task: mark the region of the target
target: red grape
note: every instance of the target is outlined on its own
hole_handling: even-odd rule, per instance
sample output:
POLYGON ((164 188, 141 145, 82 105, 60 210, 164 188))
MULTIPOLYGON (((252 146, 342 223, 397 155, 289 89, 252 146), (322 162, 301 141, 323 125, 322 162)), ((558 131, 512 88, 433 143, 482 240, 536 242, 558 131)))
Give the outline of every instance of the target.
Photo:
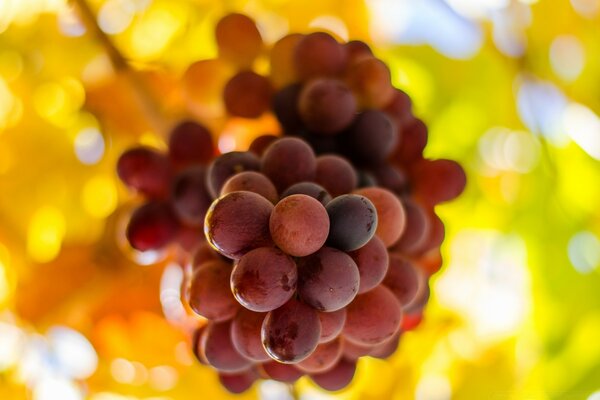
POLYGON ((218 46, 219 56, 243 68, 247 68, 251 66, 255 58, 259 56, 263 47, 263 41, 254 21, 248 17, 242 14, 232 13, 222 18, 218 23, 215 30, 216 41, 218 46))
POLYGON ((355 297, 358 291, 360 275, 355 263, 349 255, 339 250, 328 247, 324 247, 315 253, 298 260, 298 294, 303 301, 320 311, 329 312, 338 310, 349 304, 355 297))
POLYGON ((128 150, 121 155, 117 164, 117 172, 119 177, 127 186, 136 190, 148 197, 153 198, 165 198, 169 192, 171 175, 171 169, 168 158, 163 154, 153 149, 142 147, 137 147, 128 150))
POLYGON ((311 182, 299 182, 287 188, 281 195, 282 199, 289 196, 296 194, 301 194, 309 196, 317 200, 325 206, 332 198, 330 194, 321 186, 315 183, 311 182))
POLYGON ((305 36, 299 40, 295 47, 294 54, 294 63, 299 77, 304 80, 321 76, 331 76, 336 75, 342 71, 346 63, 346 53, 344 47, 340 44, 329 34, 322 32, 315 32, 305 36))
POLYGON ((365 345, 354 343, 346 338, 344 338, 343 345, 343 355, 345 359, 350 360, 357 360, 361 357, 369 355, 373 350, 375 346, 369 345, 365 345))
POLYGON ((404 208, 400 200, 390 191, 379 187, 370 187, 356 190, 353 193, 363 196, 369 199, 377 210, 378 223, 376 233, 388 248, 396 243, 405 229, 406 217, 404 208))
POLYGON ((276 92, 273 98, 272 105, 273 111, 286 134, 298 134, 303 128, 303 123, 298 110, 298 104, 302 87, 300 84, 292 84, 276 92))
MULTIPOLYGON (((401 332, 398 332, 390 339, 380 344, 375 346, 369 354, 372 357, 383 359, 387 359, 389 357, 394 354, 398 347, 400 342, 401 332)), ((406 317, 406 314, 403 316, 406 317)), ((403 320, 404 323, 404 317, 403 320)))
POLYGON ((348 61, 349 66, 366 58, 372 58, 373 56, 372 50, 370 48, 365 42, 358 40, 352 40, 344 44, 347 53, 348 61))
POLYGON ((262 156, 262 155, 268 146, 275 141, 279 139, 279 137, 274 135, 266 134, 267 135, 262 135, 254 139, 250 145, 248 151, 252 152, 258 156, 262 156))
POLYGON ((398 132, 396 127, 392 120, 383 112, 376 110, 366 110, 357 116, 347 133, 347 146, 350 158, 360 163, 372 165, 384 162, 398 143, 398 132))
POLYGON ((334 134, 340 132, 351 124, 355 116, 356 110, 356 101, 353 94, 345 84, 340 81, 333 79, 317 79, 311 81, 304 86, 300 94, 298 104, 300 116, 305 124, 311 131, 324 134, 334 134))
POLYGON ((412 170, 412 179, 415 196, 426 205, 434 205, 454 199, 462 193, 466 184, 466 176, 462 167, 456 161, 441 159, 436 160, 421 160, 415 164, 412 170))
POLYGON ((347 318, 343 331, 343 335, 354 343, 361 345, 374 345, 379 344, 393 337, 399 330, 402 317, 402 310, 400 304, 392 292, 383 285, 379 286, 368 292, 357 296, 353 302, 347 308, 347 318))
POLYGON ((134 211, 130 219, 126 229, 126 237, 133 248, 142 251, 161 249, 174 239, 179 225, 171 208, 167 203, 157 202, 150 202, 143 205, 134 211))
POLYGON ((280 192, 293 184, 304 181, 313 181, 316 171, 316 157, 311 147, 305 142, 299 139, 290 137, 277 140, 268 147, 263 155, 261 168, 262 172, 270 178, 280 192))
POLYGON ((342 343, 340 339, 338 339, 325 343, 319 344, 313 353, 307 358, 301 361, 297 364, 297 368, 307 373, 319 373, 324 372, 332 368, 338 362, 342 355, 342 343))
POLYGON ((192 337, 192 351, 197 360, 203 365, 208 365, 208 362, 204 356, 202 346, 203 336, 206 335, 207 325, 202 325, 195 330, 192 337))
POLYGON ((272 245, 269 229, 269 219, 274 205, 263 197, 255 193, 246 191, 239 191, 230 193, 214 201, 206 214, 204 230, 206 238, 215 249, 227 257, 234 259, 238 259, 252 249, 272 245))
POLYGON ((356 362, 342 359, 331 369, 322 373, 309 375, 311 378, 317 385, 326 390, 333 391, 341 390, 350 384, 354 376, 356 369, 356 362))
POLYGON ((347 75, 347 80, 350 87, 356 94, 362 107, 367 108, 381 108, 390 102, 394 95, 394 88, 391 83, 391 78, 390 71, 386 64, 380 60, 375 58, 365 58, 350 66, 347 75))
POLYGON ((328 237, 329 229, 329 220, 326 209, 318 200, 306 195, 299 194, 289 196, 282 199, 275 207, 271 215, 269 224, 272 239, 277 245, 280 248, 288 254, 298 257, 306 256, 315 252, 322 247, 328 237))
POLYGON ((423 151, 427 143, 428 137, 428 133, 427 126, 419 119, 415 118, 405 124, 407 125, 401 127, 401 138, 391 158, 403 165, 409 165, 423 158, 423 151))
POLYGON ((377 183, 377 186, 383 187, 396 193, 401 195, 406 193, 408 191, 409 183, 406 174, 397 166, 396 166, 385 163, 370 168, 370 172, 374 177, 377 183))
POLYGON ((371 201, 363 196, 352 194, 348 194, 337 197, 328 203, 326 208, 330 221, 330 229, 327 243, 331 246, 344 251, 350 251, 355 250, 363 246, 372 238, 376 231, 378 224, 377 211, 371 201))
POLYGON ((231 276, 231 289, 239 303, 250 310, 258 312, 265 312, 273 310, 285 304, 295 293, 298 276, 297 268, 293 259, 275 247, 263 247, 252 250, 241 257, 233 269, 231 276))
POLYGON ((328 342, 338 337, 342 330, 346 319, 346 312, 345 307, 341 309, 336 311, 330 312, 319 312, 319 317, 321 324, 321 337, 319 342, 322 343, 328 342))
POLYGON ((358 292, 360 294, 371 290, 382 282, 387 272, 389 260, 388 252, 384 244, 379 237, 374 236, 367 244, 349 254, 357 265, 360 276, 360 284, 358 292))
POLYGON ((251 388, 254 382, 259 378, 258 375, 254 369, 249 369, 249 370, 236 373, 227 373, 219 372, 219 381, 223 387, 224 387, 231 393, 236 394, 240 394, 251 388))
POLYGON ((296 70, 294 64, 294 58, 293 56, 297 43, 305 36, 296 32, 285 36, 277 41, 273 46, 270 53, 270 77, 275 86, 282 87, 298 80, 296 70))
POLYGON ((204 167, 192 167, 178 174, 174 181, 172 193, 172 200, 173 208, 178 218, 187 225, 196 226, 202 225, 207 211, 212 201, 212 199, 206 188, 206 171, 204 167))
POLYGON ((268 354, 274 359, 281 362, 290 363, 296 363, 306 358, 314 351, 318 344, 321 333, 321 329, 318 312, 309 306, 291 298, 291 300, 281 307, 268 313, 263 323, 261 334, 263 345, 268 354))
POLYGON ((260 161, 254 153, 248 152, 239 152, 236 151, 223 154, 217 158, 211 163, 207 172, 207 188, 213 198, 218 196, 224 183, 233 175, 245 171, 258 171, 260 168, 260 161))
POLYGON ((414 119, 412 112, 412 102, 409 96, 403 91, 399 89, 394 89, 394 94, 389 103, 384 106, 383 111, 387 113, 387 115, 391 117, 399 128, 403 128, 412 122, 414 119))
POLYGON ((389 263, 388 272, 383 282, 385 286, 389 288, 403 306, 408 305, 416 296, 419 286, 419 278, 417 270, 408 259, 397 254, 391 254, 389 263))
POLYGON ((231 323, 231 339, 234 347, 241 355, 255 362, 262 362, 272 360, 262 346, 261 335, 261 328, 266 314, 253 312, 244 308, 241 308, 231 323))
POLYGON ((213 322, 209 323, 206 334, 203 335, 202 346, 204 354, 210 365, 222 372, 240 372, 245 370, 251 366, 251 361, 239 354, 233 345, 230 333, 231 321, 213 322))
POLYGON ((192 261, 192 270, 195 271, 199 267, 206 262, 211 261, 219 260, 219 254, 213 250, 211 246, 207 242, 203 241, 194 253, 192 261))
POLYGON ((210 131, 202 125, 193 121, 183 121, 176 126, 171 133, 169 140, 169 156, 172 164, 181 169, 196 164, 206 164, 211 160, 215 153, 212 137, 210 131))
POLYGON ((239 173, 232 176, 225 182, 221 190, 220 196, 236 191, 250 191, 259 194, 274 204, 279 200, 277 190, 271 181, 263 174, 253 171, 245 171, 240 173, 239 173))
POLYGON ((392 251, 407 254, 416 254, 425 244, 429 236, 431 227, 431 223, 426 211, 420 206, 414 202, 405 200, 404 205, 406 213, 406 227, 399 241, 392 247, 392 251))
POLYGON ((296 382, 299 378, 303 376, 303 372, 299 370, 293 365, 281 363, 277 361, 270 361, 262 364, 262 368, 266 375, 270 378, 280 382, 288 383, 292 383, 296 382))
POLYGON ((223 98, 225 106, 228 112, 235 116, 246 118, 257 118, 269 108, 271 100, 272 90, 268 79, 251 71, 242 71, 230 79, 225 86, 223 94, 223 98))
POLYGON ((198 314, 213 321, 223 321, 232 318, 237 312, 240 307, 230 290, 229 283, 231 272, 231 266, 223 261, 219 260, 210 260, 197 267, 192 276, 189 294, 189 304, 191 309, 198 314))
POLYGON ((353 167, 345 158, 335 155, 324 155, 317 157, 316 177, 315 181, 322 186, 334 197, 348 193, 355 189, 358 183, 358 178, 356 172, 353 167))

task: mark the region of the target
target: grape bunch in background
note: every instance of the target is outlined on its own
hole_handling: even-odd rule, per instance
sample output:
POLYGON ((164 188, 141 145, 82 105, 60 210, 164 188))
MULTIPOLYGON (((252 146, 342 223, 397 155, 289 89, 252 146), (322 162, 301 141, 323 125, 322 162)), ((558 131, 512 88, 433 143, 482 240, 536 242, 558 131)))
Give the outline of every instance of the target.
POLYGON ((429 296, 428 277, 441 268, 440 246, 444 237, 444 225, 434 212, 434 205, 457 197, 465 187, 463 168, 451 160, 428 160, 422 156, 427 140, 426 125, 412 114, 410 98, 391 84, 389 68, 362 41, 339 42, 328 33, 289 34, 266 50, 254 21, 241 14, 230 14, 217 23, 216 36, 220 59, 237 69, 222 91, 222 101, 230 117, 253 119, 272 112, 281 126, 279 132, 267 132, 253 141, 248 150, 218 154, 210 131, 199 122, 183 121, 170 132, 168 154, 140 146, 124 153, 118 163, 118 174, 126 184, 146 196, 147 202, 133 212, 125 233, 131 245, 140 251, 159 250, 176 243, 188 256, 184 297, 191 311, 207 320, 195 333, 191 344, 199 361, 216 369, 223 385, 235 394, 247 390, 260 377, 291 383, 306 375, 325 390, 339 390, 351 383, 360 356, 386 358, 396 351, 402 333, 418 325, 429 296), (255 60, 266 55, 271 64, 268 77, 252 71, 255 60))

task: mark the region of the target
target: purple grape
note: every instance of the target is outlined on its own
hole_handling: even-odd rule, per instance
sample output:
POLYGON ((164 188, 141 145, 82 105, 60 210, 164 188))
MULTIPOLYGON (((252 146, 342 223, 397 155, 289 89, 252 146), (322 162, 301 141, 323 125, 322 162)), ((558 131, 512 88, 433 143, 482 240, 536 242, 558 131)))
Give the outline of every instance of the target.
POLYGON ((363 196, 352 194, 348 194, 337 197, 329 202, 326 207, 330 222, 330 228, 327 240, 328 245, 344 251, 353 251, 365 245, 374 235, 378 225, 377 211, 369 199, 363 196))
POLYGON ((273 98, 272 108, 284 131, 289 134, 297 134, 303 127, 303 123, 298 110, 298 104, 300 93, 302 89, 302 85, 298 84, 292 84, 276 92, 273 98))
POLYGON ((172 164, 179 169, 185 168, 197 164, 208 164, 215 154, 215 149, 210 131, 202 125, 193 121, 183 121, 176 126, 171 133, 169 140, 169 156, 172 164))
POLYGON ((344 47, 340 44, 329 34, 322 32, 314 32, 305 36, 297 43, 294 53, 294 62, 298 75, 301 79, 305 80, 321 76, 333 76, 339 74, 343 69, 346 63, 346 53, 344 47))
POLYGON ((206 333, 203 337, 202 344, 203 351, 209 364, 221 372, 229 372, 234 373, 243 371, 247 369, 251 366, 252 362, 248 359, 239 354, 233 345, 230 333, 231 321, 213 322, 209 323, 206 333))
POLYGON ((388 272, 383 282, 385 286, 389 288, 403 306, 408 305, 416 297, 419 286, 419 277, 417 268, 410 262, 410 260, 398 254, 391 254, 390 257, 388 272))
POLYGON ((272 135, 266 134, 268 135, 262 135, 254 139, 250 145, 248 151, 253 153, 260 157, 268 147, 271 144, 280 138, 278 136, 272 135))
POLYGON ((220 194, 221 196, 236 191, 250 191, 261 195, 274 204, 279 200, 277 190, 271 181, 264 175, 258 172, 250 171, 245 171, 234 175, 227 180, 223 186, 220 194))
POLYGON ((304 86, 301 92, 298 102, 299 112, 302 120, 309 130, 317 133, 326 134, 335 134, 347 128, 353 122, 357 109, 357 105, 354 96, 348 87, 340 81, 333 79, 317 79, 311 81, 304 86))
POLYGON ((240 307, 233 295, 229 287, 229 278, 231 274, 231 266, 223 261, 219 260, 210 260, 197 267, 193 274, 189 291, 189 304, 191 309, 196 313, 206 318, 217 322, 227 320, 234 317, 240 307))
POLYGON ((263 114, 269 107, 271 102, 272 90, 271 85, 268 79, 251 71, 241 71, 229 80, 225 86, 223 94, 223 101, 228 112, 233 115, 245 118, 256 118, 263 114))
POLYGON ((219 381, 223 387, 224 387, 231 393, 236 394, 240 394, 251 388, 254 383, 259 377, 254 369, 247 369, 249 370, 236 373, 229 373, 219 372, 219 381))
POLYGON ((270 361, 262 364, 262 368, 266 375, 270 378, 277 381, 287 383, 294 383, 304 375, 302 371, 298 370, 294 365, 281 363, 277 361, 270 361))
POLYGON ((376 110, 366 110, 357 116, 347 133, 347 141, 348 153, 351 159, 364 164, 372 165, 384 162, 396 146, 398 142, 398 136, 396 127, 391 119, 383 112, 376 110))
POLYGON ((429 236, 431 228, 431 223, 426 211, 420 206, 414 202, 405 200, 404 205, 406 212, 406 227, 399 241, 392 247, 392 251, 404 254, 416 254, 425 244, 429 236))
POLYGON ((277 140, 269 146, 263 155, 261 169, 264 174, 268 176, 280 192, 293 184, 304 181, 313 181, 316 171, 316 158, 314 152, 308 144, 300 139, 287 137, 277 140))
POLYGON ((353 378, 356 370, 356 362, 343 359, 340 359, 338 363, 331 369, 322 373, 309 375, 310 377, 317 385, 326 390, 333 391, 341 390, 342 389, 349 385, 353 378))
POLYGON ((178 224, 175 216, 169 204, 155 201, 144 204, 134 211, 130 219, 126 229, 126 236, 131 246, 140 251, 155 250, 163 248, 173 240, 177 234, 178 224))
POLYGON ((301 361, 297 364, 297 368, 307 373, 322 373, 334 367, 341 357, 343 348, 341 339, 337 339, 326 343, 319 344, 313 353, 307 358, 301 361))
POLYGON ((289 187, 284 191, 282 192, 281 197, 282 199, 289 196, 296 194, 301 194, 309 196, 317 200, 324 206, 330 201, 332 200, 332 198, 325 188, 313 182, 299 182, 289 187))
POLYGON ((169 192, 171 176, 171 169, 168 158, 163 154, 153 149, 145 147, 137 147, 125 151, 120 157, 117 164, 117 172, 120 179, 129 187, 136 190, 146 196, 155 199, 166 198, 169 192))
POLYGON ((322 186, 334 197, 349 193, 357 187, 358 181, 357 175, 353 167, 346 159, 336 155, 322 155, 317 158, 317 165, 315 182, 322 186))
POLYGON ((248 152, 237 152, 235 151, 223 154, 217 158, 211 163, 207 172, 207 188, 212 197, 216 198, 219 194, 225 182, 233 175, 245 171, 258 171, 260 168, 260 161, 254 153, 248 152))
POLYGON ((241 307, 231 324, 231 337, 233 345, 241 355, 255 362, 263 362, 271 360, 271 359, 262 346, 261 337, 261 329, 266 313, 257 313, 241 307))
POLYGON ((212 199, 206 188, 206 171, 204 167, 192 167, 178 174, 174 181, 171 199, 175 213, 180 220, 184 223, 191 226, 199 226, 203 224, 206 213, 212 201, 212 199))
POLYGON ((349 254, 357 265, 360 276, 360 284, 358 292, 360 294, 364 293, 374 288, 382 282, 386 275, 389 261, 389 256, 386 248, 382 241, 376 235, 362 247, 350 253, 349 254))
POLYGON ((330 312, 319 312, 319 317, 321 324, 321 334, 320 343, 325 343, 330 341, 338 337, 342 331, 346 318, 346 312, 345 307, 341 309, 336 311, 330 312))

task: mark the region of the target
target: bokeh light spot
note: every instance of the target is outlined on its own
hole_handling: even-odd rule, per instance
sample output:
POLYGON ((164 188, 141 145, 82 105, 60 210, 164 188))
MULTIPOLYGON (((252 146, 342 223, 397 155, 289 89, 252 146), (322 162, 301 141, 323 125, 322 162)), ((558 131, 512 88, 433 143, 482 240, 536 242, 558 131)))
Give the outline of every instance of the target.
POLYGON ((77 385, 73 382, 63 377, 52 376, 43 376, 35 385, 33 389, 33 400, 79 400, 83 399, 83 395, 77 385))
POLYGON ((27 249, 30 256, 36 261, 41 263, 51 261, 58 255, 65 232, 65 220, 63 214, 56 208, 49 206, 43 206, 35 212, 28 227, 27 242, 27 249))
POLYGON ((579 77, 585 65, 585 51, 581 43, 578 38, 572 35, 561 35, 554 39, 550 47, 550 59, 551 65, 555 73, 561 78, 566 81, 573 81, 579 77))
POLYGON ((587 231, 583 231, 576 234, 569 240, 568 247, 568 253, 569 259, 576 270, 581 273, 584 274, 590 273, 600 265, 600 241, 594 233, 587 231))
POLYGON ((57 363, 63 375, 75 379, 84 379, 92 375, 96 370, 98 363, 98 357, 91 343, 80 333, 66 327, 58 326, 50 329, 47 334, 49 345, 53 352, 57 363))
POLYGON ((106 34, 117 34, 123 32, 131 23, 133 19, 135 10, 133 3, 129 0, 109 0, 100 8, 97 19, 100 27, 106 34))
POLYGON ((448 378, 438 375, 425 375, 418 381, 415 393, 415 400, 450 400, 452 397, 452 388, 448 378))
POLYGON ((572 140, 580 146, 584 151, 597 160, 600 160, 600 119, 590 108, 578 103, 569 103, 564 112, 563 117, 563 125, 565 130, 572 140))
POLYGON ((85 185, 82 192, 82 204, 87 213, 96 218, 104 218, 110 215, 115 210, 118 201, 117 196, 117 189, 114 180, 105 175, 97 175, 89 180, 85 185))
POLYGON ((90 165, 97 163, 103 157, 105 150, 105 144, 103 136, 97 128, 85 128, 78 133, 74 141, 75 152, 77 157, 83 164, 90 165))
POLYGON ((349 37, 348 29, 345 23, 339 18, 335 16, 329 15, 322 15, 314 19, 309 23, 309 27, 314 28, 322 29, 330 32, 336 35, 344 41, 348 41, 349 37))

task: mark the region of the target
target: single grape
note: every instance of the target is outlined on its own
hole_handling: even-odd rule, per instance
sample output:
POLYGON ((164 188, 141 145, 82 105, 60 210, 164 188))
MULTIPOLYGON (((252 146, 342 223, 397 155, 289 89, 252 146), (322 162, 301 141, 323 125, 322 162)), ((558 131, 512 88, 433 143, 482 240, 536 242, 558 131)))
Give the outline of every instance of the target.
POLYGON ((293 259, 275 247, 263 247, 252 250, 241 257, 235 266, 231 275, 231 289, 238 302, 248 309, 257 312, 265 312, 273 310, 285 304, 295 293, 298 276, 297 268, 293 259))
POLYGON ((272 245, 269 229, 269 219, 274 205, 263 197, 253 192, 241 191, 230 193, 214 201, 207 212, 204 227, 204 233, 210 245, 225 256, 234 259, 238 259, 252 249, 272 245))
POLYGON ((349 126, 354 119, 357 108, 356 101, 353 94, 343 82, 333 79, 316 79, 307 83, 302 89, 298 103, 299 112, 303 122, 311 131, 324 134, 336 134, 349 126))
POLYGON ((281 89, 274 94, 272 102, 272 108, 274 113, 281 125, 285 133, 290 134, 297 134, 304 128, 303 123, 298 110, 298 104, 302 88, 302 84, 292 84, 281 89))
POLYGON ((350 303, 355 297, 358 291, 360 278, 358 269, 355 263, 349 255, 339 250, 328 247, 323 247, 315 253, 298 260, 298 294, 303 301, 320 311, 329 312, 341 309, 350 303))
POLYGON ((275 360, 286 363, 296 363, 308 357, 317 347, 321 333, 321 327, 319 319, 318 312, 309 306, 294 299, 292 299, 281 307, 268 313, 263 323, 261 334, 263 345, 268 354, 275 360))
POLYGON ((404 254, 416 254, 425 245, 430 233, 431 223, 426 211, 419 205, 413 201, 405 200, 403 204, 406 212, 406 227, 399 241, 392 247, 392 251, 404 254))
MULTIPOLYGON (((390 339, 380 344, 375 346, 369 354, 369 356, 382 359, 386 359, 393 355, 397 349, 399 345, 401 334, 401 332, 398 332, 390 339)), ((403 323, 406 316, 406 313, 403 318, 403 323)))
POLYGON ((410 260, 398 254, 391 254, 387 274, 383 282, 385 286, 389 288, 403 306, 407 305, 416 297, 419 287, 419 278, 417 269, 410 261, 410 260))
POLYGON ((464 190, 466 183, 466 176, 462 167, 456 161, 441 159, 436 160, 421 160, 415 164, 412 170, 412 179, 415 196, 424 204, 432 206, 444 202, 451 200, 459 196, 464 190))
POLYGON ((210 131, 205 127, 197 122, 188 120, 180 123, 172 130, 169 140, 169 156, 172 164, 179 169, 185 168, 197 164, 206 164, 210 162, 215 153, 212 137, 210 131))
POLYGON ((317 385, 326 390, 333 391, 341 390, 350 384, 354 376, 356 369, 356 361, 349 361, 342 358, 332 369, 322 373, 309 375, 310 377, 317 385))
POLYGON ((312 373, 312 374, 325 372, 335 366, 342 356, 342 340, 337 339, 326 343, 319 344, 313 353, 307 358, 301 361, 297 364, 297 368, 307 373, 312 373))
POLYGON ((384 162, 396 146, 398 142, 398 131, 392 120, 383 112, 376 110, 367 110, 358 115, 346 133, 348 154, 351 159, 363 164, 370 165, 375 165, 384 162))
POLYGON ((202 343, 203 352, 209 364, 221 372, 228 372, 235 373, 243 371, 249 368, 253 364, 250 360, 239 354, 233 345, 230 333, 231 321, 223 322, 209 322, 206 333, 203 337, 202 343))
POLYGON ((410 124, 414 119, 412 112, 412 102, 409 96, 403 91, 399 89, 394 89, 394 94, 390 101, 383 109, 389 117, 393 119, 396 124, 399 128, 403 128, 410 124))
POLYGON ((271 360, 271 359, 262 346, 261 337, 261 329, 266 313, 257 313, 241 307, 237 314, 231 323, 231 339, 234 347, 241 355, 255 362, 263 362, 271 360))
POLYGON ((349 86, 357 95, 360 105, 364 108, 381 108, 390 102, 394 95, 394 88, 392 85, 390 71, 386 64, 380 60, 375 58, 365 58, 349 66, 346 78, 349 86))
POLYGON ((242 14, 232 13, 224 17, 217 23, 215 31, 216 41, 220 57, 229 61, 242 68, 248 68, 260 54, 263 48, 263 41, 254 21, 247 16, 242 14))
POLYGON ((348 360, 353 360, 355 361, 362 357, 369 355, 373 350, 376 347, 371 345, 366 345, 354 343, 346 338, 344 338, 343 343, 343 357, 348 360))
POLYGON ((219 381, 223 387, 224 387, 231 393, 236 394, 240 394, 251 388, 254 383, 259 377, 254 369, 248 369, 248 370, 236 373, 228 373, 220 372, 218 376, 219 376, 219 381))
POLYGON ((369 199, 377 210, 378 223, 376 233, 388 248, 396 243, 405 229, 406 217, 404 208, 400 200, 390 191, 379 187, 370 187, 356 190, 352 193, 363 196, 369 199))
POLYGON ((329 235, 327 239, 328 245, 344 251, 353 251, 363 246, 372 238, 376 231, 378 224, 377 210, 371 201, 363 196, 352 194, 346 194, 335 198, 327 204, 326 209, 329 216, 330 224, 329 235))
POLYGON ((213 198, 218 196, 225 182, 233 175, 245 171, 258 171, 260 168, 260 160, 254 153, 248 152, 239 152, 235 151, 223 154, 217 158, 211 163, 207 172, 207 187, 210 193, 213 198))
POLYGON ((268 147, 262 158, 261 171, 271 179, 280 192, 293 184, 304 181, 313 181, 316 171, 316 158, 314 152, 308 144, 300 139, 287 137, 277 140, 268 147))
POLYGON ((303 376, 303 372, 297 369, 294 365, 286 364, 275 361, 271 361, 265 363, 261 365, 263 370, 268 377, 277 381, 287 383, 294 383, 303 376))
POLYGON ((119 177, 127 186, 136 190, 146 196, 152 198, 165 198, 169 192, 171 175, 171 169, 168 158, 163 154, 153 149, 142 147, 137 147, 125 151, 120 157, 117 164, 117 172, 119 177))
POLYGON ((287 35, 275 42, 270 52, 270 78, 276 87, 282 87, 297 81, 298 79, 293 57, 297 43, 305 36, 298 33, 293 33, 287 35))
POLYGON ((134 211, 130 219, 126 229, 126 236, 131 246, 140 251, 155 250, 163 248, 174 239, 178 229, 178 224, 174 214, 169 204, 155 201, 144 204, 134 211))
POLYGON ((250 145, 248 151, 253 153, 260 157, 268 147, 270 144, 279 139, 278 136, 266 134, 267 135, 262 135, 254 139, 250 145))
POLYGON ((374 288, 382 282, 386 275, 389 261, 389 256, 386 247, 379 237, 375 236, 361 248, 349 253, 357 265, 360 277, 360 284, 358 292, 360 294, 364 293, 374 288))
POLYGON ((378 165, 374 166, 369 169, 370 173, 374 176, 378 186, 385 188, 395 193, 402 195, 408 192, 409 186, 408 178, 404 171, 400 167, 387 163, 383 163, 378 165))
POLYGON ((319 312, 319 317, 321 324, 321 337, 319 341, 321 343, 325 343, 330 341, 338 337, 342 331, 346 318, 346 312, 345 307, 341 309, 336 311, 330 312, 319 312))
POLYGON ((206 333, 207 329, 207 325, 202 325, 197 328, 194 332, 192 338, 192 351, 196 359, 203 365, 209 365, 207 360, 203 353, 202 345, 203 337, 206 333))
POLYGON ((335 155, 322 155, 317 158, 316 176, 315 181, 322 186, 334 197, 349 193, 357 187, 358 179, 356 172, 351 164, 345 158, 335 155))
POLYGON ((244 171, 230 177, 224 184, 221 190, 220 196, 236 191, 250 191, 259 194, 274 204, 279 200, 277 190, 271 181, 263 174, 253 171, 244 171))
POLYGON ((390 158, 404 165, 409 165, 423 159, 423 151, 427 143, 428 137, 428 133, 427 126, 419 119, 414 118, 401 127, 401 138, 395 150, 390 158))
POLYGON ((282 192, 281 197, 282 199, 295 194, 301 194, 309 196, 317 200, 325 206, 332 198, 330 194, 321 186, 313 182, 299 182, 289 187, 284 191, 282 192))
POLYGON ((358 40, 352 40, 344 44, 347 53, 348 61, 348 66, 349 66, 366 58, 372 58, 373 56, 372 50, 370 48, 365 42, 358 40))
POLYGON ((347 307, 347 318, 343 331, 343 335, 349 340, 360 345, 372 346, 382 343, 391 338, 399 331, 402 317, 402 310, 400 304, 392 292, 386 286, 380 285, 372 290, 363 294, 357 296, 353 302, 347 307))
POLYGON ((171 200, 175 212, 180 221, 191 226, 199 226, 203 224, 206 213, 212 201, 212 199, 206 187, 206 169, 203 167, 192 167, 183 171, 176 176, 173 186, 171 200))
POLYGON ((312 197, 305 195, 299 194, 289 196, 282 199, 275 207, 271 215, 269 223, 271 236, 276 245, 287 253, 293 256, 298 257, 306 256, 315 252, 323 246, 329 234, 329 219, 325 207, 317 200, 312 197))
POLYGON ((225 86, 223 94, 223 101, 228 112, 233 115, 245 118, 257 118, 269 108, 271 102, 272 90, 268 79, 251 71, 242 71, 235 75, 225 86))
POLYGON ((191 309, 196 313, 206 318, 217 322, 227 320, 233 317, 237 312, 240 307, 230 290, 229 285, 229 279, 231 272, 231 266, 223 261, 219 260, 210 260, 197 267, 193 273, 189 293, 189 304, 191 309))
POLYGON ((336 41, 331 35, 323 32, 315 32, 307 35, 300 39, 296 45, 294 51, 294 64, 299 78, 305 80, 321 76, 333 76, 339 74, 343 69, 346 63, 346 52, 343 46, 336 41))

